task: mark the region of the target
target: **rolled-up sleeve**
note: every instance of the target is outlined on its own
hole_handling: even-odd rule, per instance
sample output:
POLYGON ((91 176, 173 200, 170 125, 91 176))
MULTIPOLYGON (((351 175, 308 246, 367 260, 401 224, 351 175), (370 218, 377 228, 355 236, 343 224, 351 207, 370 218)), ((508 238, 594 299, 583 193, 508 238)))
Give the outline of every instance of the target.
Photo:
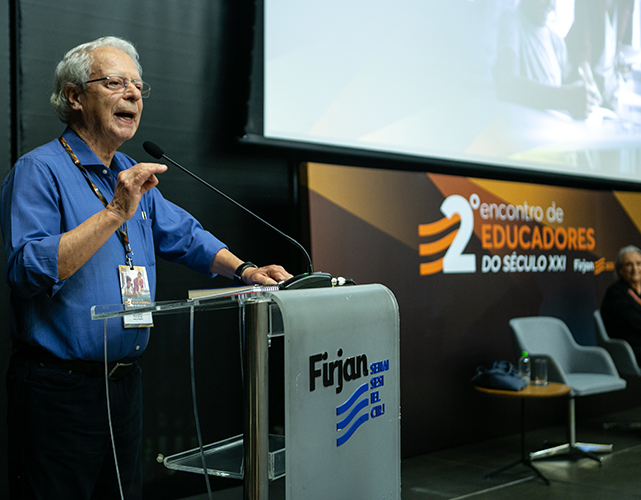
POLYGON ((59 242, 62 234, 59 196, 49 170, 37 161, 29 159, 19 160, 3 183, 0 215, 4 238, 7 267, 6 272, 7 282, 16 295, 23 298, 32 297, 44 292, 54 295, 65 282, 58 279, 58 252, 59 242))

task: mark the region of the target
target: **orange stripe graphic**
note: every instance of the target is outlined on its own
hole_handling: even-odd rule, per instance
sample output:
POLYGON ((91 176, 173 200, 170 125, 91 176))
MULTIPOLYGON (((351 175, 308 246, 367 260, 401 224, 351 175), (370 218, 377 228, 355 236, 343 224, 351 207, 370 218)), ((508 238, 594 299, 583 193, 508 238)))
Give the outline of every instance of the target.
POLYGON ((432 255, 444 250, 449 247, 459 230, 455 230, 448 235, 434 242, 430 243, 420 244, 419 247, 419 255, 423 256, 427 256, 432 255))
POLYGON ((442 271, 443 267, 443 258, 442 258, 434 262, 428 263, 420 263, 420 273, 422 276, 435 274, 442 271))
MULTIPOLYGON (((450 218, 445 217, 432 223, 424 224, 419 224, 418 229, 419 237, 435 236, 449 229, 460 222, 460 214, 455 214, 450 218)), ((419 245, 419 256, 432 256, 449 248, 459 230, 457 229, 435 241, 419 245)), ((439 259, 432 262, 420 264, 420 276, 432 275, 443 271, 443 256, 439 259)))
POLYGON ((447 229, 460 221, 460 214, 455 214, 449 219, 445 217, 438 221, 432 223, 426 224, 419 224, 418 230, 419 232, 419 236, 431 236, 439 233, 447 229))

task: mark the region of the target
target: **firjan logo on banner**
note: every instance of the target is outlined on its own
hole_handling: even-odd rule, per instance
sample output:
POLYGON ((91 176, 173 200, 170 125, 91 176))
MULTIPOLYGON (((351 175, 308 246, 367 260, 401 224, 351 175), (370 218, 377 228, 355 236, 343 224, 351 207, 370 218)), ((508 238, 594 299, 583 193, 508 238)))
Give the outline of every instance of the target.
POLYGON ((574 272, 599 274, 613 269, 613 263, 601 258, 596 260, 574 259, 568 263, 567 251, 594 251, 596 244, 595 228, 564 226, 564 209, 553 201, 549 206, 545 207, 529 204, 525 201, 520 205, 504 203, 485 202, 475 193, 468 198, 456 194, 448 196, 439 207, 444 217, 434 222, 417 226, 419 236, 430 241, 419 245, 419 256, 433 259, 420 264, 420 275, 427 276, 441 272, 445 274, 464 273, 564 272, 569 269, 574 272), (467 246, 475 233, 480 240, 482 249, 488 252, 479 257, 472 253, 465 253, 467 246))
POLYGON ((390 369, 389 359, 368 364, 367 354, 363 354, 342 359, 343 349, 337 349, 337 360, 327 362, 329 353, 325 352, 309 356, 309 392, 315 392, 317 384, 317 379, 321 379, 323 388, 334 387, 336 394, 340 394, 349 382, 358 381, 358 384, 349 397, 335 408, 336 416, 339 420, 336 424, 336 431, 341 434, 336 439, 336 447, 344 445, 362 425, 385 414, 385 404, 381 397, 381 392, 385 385, 385 372, 390 369), (362 380, 368 376, 370 380, 362 380))

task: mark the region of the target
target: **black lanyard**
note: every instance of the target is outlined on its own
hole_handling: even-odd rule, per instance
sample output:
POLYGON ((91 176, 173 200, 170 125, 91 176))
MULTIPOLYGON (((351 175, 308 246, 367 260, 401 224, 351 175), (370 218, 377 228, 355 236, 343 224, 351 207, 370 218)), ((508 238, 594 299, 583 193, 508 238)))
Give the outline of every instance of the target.
MULTIPOLYGON (((106 207, 108 203, 105 197, 99 189, 91 180, 85 167, 80 162, 75 154, 64 138, 60 136, 59 140, 61 144, 70 157, 73 162, 83 174, 86 180, 94 193, 106 207)), ((119 229, 118 227, 117 233, 125 251, 125 261, 132 271, 134 269, 133 262, 133 252, 130 245, 127 233, 127 226, 125 221, 119 229)))

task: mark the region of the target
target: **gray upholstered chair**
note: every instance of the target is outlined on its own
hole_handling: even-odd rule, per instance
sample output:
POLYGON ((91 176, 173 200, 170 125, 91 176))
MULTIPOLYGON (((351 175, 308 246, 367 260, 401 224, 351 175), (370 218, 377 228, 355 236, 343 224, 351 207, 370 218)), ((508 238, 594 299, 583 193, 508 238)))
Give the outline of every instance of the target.
POLYGON ((600 310, 596 309, 593 314, 595 323, 597 344, 607 350, 620 374, 641 377, 641 369, 638 364, 635 354, 629 343, 624 340, 609 338, 601 316, 600 310))
MULTIPOLYGON (((595 325, 597 344, 608 351, 618 371, 621 375, 633 377, 641 377, 641 371, 635 354, 629 343, 623 339, 610 338, 607 332, 601 316, 600 310, 596 309, 593 314, 595 325)), ((608 429, 613 427, 632 430, 641 429, 641 422, 608 422, 604 424, 604 428, 608 429)))
POLYGON ((548 366, 548 379, 553 382, 559 382, 570 386, 568 416, 568 443, 552 448, 531 453, 529 458, 534 459, 547 457, 559 454, 578 453, 600 461, 601 457, 595 454, 612 452, 612 445, 606 445, 576 442, 575 398, 620 390, 626 388, 626 381, 620 377, 610 355, 603 348, 595 346, 581 346, 574 339, 566 324, 561 319, 543 316, 518 318, 510 320, 515 346, 518 352, 527 351, 533 359, 546 357, 548 366))

